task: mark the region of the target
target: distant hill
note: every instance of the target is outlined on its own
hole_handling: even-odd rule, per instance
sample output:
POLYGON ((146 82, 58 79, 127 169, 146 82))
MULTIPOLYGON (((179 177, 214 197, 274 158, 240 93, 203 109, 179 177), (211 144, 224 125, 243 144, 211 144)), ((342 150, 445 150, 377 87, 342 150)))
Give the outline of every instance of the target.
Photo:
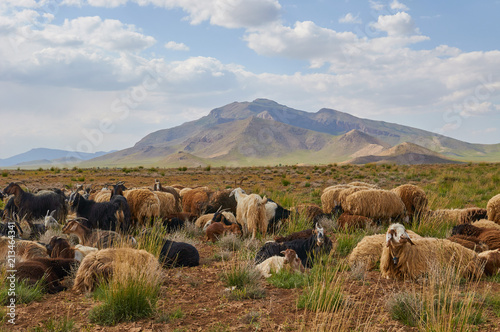
POLYGON ((41 148, 35 148, 23 153, 4 159, 0 159, 0 167, 11 167, 13 166, 28 167, 70 164, 72 165, 77 163, 104 155, 109 152, 104 152, 88 153, 67 151, 65 150, 41 148))
POLYGON ((414 144, 406 142, 374 155, 368 155, 355 158, 345 162, 349 164, 361 164, 374 163, 385 164, 389 163, 394 164, 432 164, 455 163, 461 163, 461 162, 445 158, 441 155, 430 150, 414 144))
MULTIPOLYGON (((359 118, 346 113, 324 108, 314 113, 294 109, 267 99, 257 99, 252 102, 236 102, 214 109, 206 116, 194 121, 187 122, 179 126, 160 130, 147 135, 132 147, 89 160, 81 165, 96 166, 124 166, 135 165, 182 166, 183 159, 179 159, 179 152, 194 163, 217 165, 256 165, 304 163, 320 163, 343 162, 367 156, 377 156, 387 150, 406 142, 410 142, 432 152, 432 157, 422 159, 430 162, 477 161, 500 161, 500 144, 490 145, 467 143, 441 135, 419 129, 386 122, 359 118)), ((412 163, 412 159, 398 158, 402 161, 412 163)))

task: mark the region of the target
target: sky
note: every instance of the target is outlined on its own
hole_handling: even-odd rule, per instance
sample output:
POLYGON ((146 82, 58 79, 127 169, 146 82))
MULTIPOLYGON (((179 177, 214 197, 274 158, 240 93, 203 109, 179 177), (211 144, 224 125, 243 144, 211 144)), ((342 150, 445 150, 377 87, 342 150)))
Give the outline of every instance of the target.
POLYGON ((266 98, 296 109, 314 113, 323 108, 330 108, 364 118, 398 123, 434 132, 472 143, 500 144, 500 19, 500 0, 459 0, 451 2, 422 0, 348 0, 342 1, 308 0, 0 0, 0 120, 3 128, 0 137, 0 158, 6 158, 39 147, 88 152, 116 150, 132 146, 147 134, 200 118, 215 108, 231 103, 266 98))

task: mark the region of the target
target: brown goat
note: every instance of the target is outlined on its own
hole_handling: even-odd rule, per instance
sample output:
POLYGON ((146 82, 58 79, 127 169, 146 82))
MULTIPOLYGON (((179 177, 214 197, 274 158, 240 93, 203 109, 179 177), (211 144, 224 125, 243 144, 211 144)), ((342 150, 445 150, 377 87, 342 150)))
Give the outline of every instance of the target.
POLYGON ((235 223, 230 225, 225 225, 224 223, 220 222, 213 222, 207 227, 206 232, 206 241, 211 241, 214 243, 223 235, 228 233, 232 233, 237 235, 240 236, 242 235, 242 231, 239 225, 235 223))
POLYGON ((183 212, 191 213, 195 214, 199 216, 203 214, 206 210, 208 206, 209 199, 213 192, 203 187, 202 188, 198 188, 190 190, 183 196, 182 200, 183 212))
POLYGON ((78 263, 75 259, 53 258, 37 258, 39 259, 16 263, 16 278, 19 280, 26 280, 29 285, 33 285, 37 282, 45 277, 43 285, 47 287, 47 291, 52 294, 63 290, 66 288, 60 284, 64 277, 70 274, 71 270, 78 263))

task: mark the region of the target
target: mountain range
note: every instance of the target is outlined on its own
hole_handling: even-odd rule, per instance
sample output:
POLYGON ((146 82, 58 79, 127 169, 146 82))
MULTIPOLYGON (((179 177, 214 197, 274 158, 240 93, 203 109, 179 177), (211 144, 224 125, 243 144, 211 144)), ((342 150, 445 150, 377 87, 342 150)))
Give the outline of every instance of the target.
POLYGON ((146 165, 166 167, 212 165, 238 166, 253 165, 294 164, 300 163, 311 164, 342 162, 361 164, 366 163, 396 163, 400 164, 451 163, 470 161, 484 161, 493 162, 500 161, 500 144, 472 144, 427 131, 398 124, 359 118, 343 112, 324 108, 314 113, 294 109, 266 99, 257 99, 251 102, 236 102, 214 109, 207 115, 197 120, 188 122, 173 128, 163 129, 149 134, 136 143, 133 147, 107 154, 82 162, 81 166, 107 166, 111 167, 146 165))
POLYGON ((23 153, 4 159, 0 159, 0 167, 15 167, 13 166, 29 168, 31 167, 50 166, 64 167, 68 165, 72 166, 81 162, 87 160, 101 156, 110 152, 104 152, 102 151, 94 153, 73 152, 64 150, 43 148, 35 148, 23 153))

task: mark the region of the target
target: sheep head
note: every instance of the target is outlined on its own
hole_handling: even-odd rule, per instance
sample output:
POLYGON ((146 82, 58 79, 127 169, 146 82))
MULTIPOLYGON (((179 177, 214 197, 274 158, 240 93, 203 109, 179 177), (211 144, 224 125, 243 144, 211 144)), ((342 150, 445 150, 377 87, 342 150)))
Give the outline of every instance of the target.
POLYGON ((323 227, 320 227, 319 223, 316 223, 315 228, 313 231, 313 235, 314 234, 316 238, 316 242, 317 246, 322 246, 324 242, 324 231, 323 227))
POLYGON ((408 242, 412 245, 415 245, 414 244, 411 239, 407 233, 405 228, 403 225, 399 224, 392 224, 388 229, 386 235, 386 245, 388 246, 400 244, 401 245, 408 242))

